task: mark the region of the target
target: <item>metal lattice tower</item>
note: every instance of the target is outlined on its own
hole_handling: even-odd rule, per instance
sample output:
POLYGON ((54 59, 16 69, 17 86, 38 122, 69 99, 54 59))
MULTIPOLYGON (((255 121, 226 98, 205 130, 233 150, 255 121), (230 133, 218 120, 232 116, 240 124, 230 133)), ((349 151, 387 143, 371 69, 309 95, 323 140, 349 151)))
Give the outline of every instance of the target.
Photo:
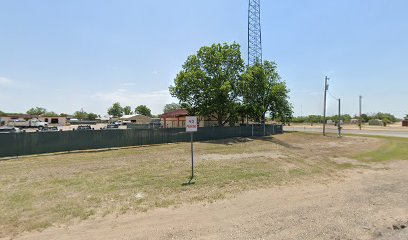
POLYGON ((248 64, 253 65, 257 63, 262 63, 262 46, 261 31, 260 4, 260 0, 249 0, 248 19, 248 64))

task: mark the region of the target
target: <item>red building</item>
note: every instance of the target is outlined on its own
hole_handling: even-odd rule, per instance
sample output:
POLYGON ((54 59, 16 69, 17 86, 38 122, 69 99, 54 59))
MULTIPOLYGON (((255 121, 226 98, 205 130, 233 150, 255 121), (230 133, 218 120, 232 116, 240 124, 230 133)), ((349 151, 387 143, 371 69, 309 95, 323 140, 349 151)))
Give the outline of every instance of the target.
POLYGON ((160 117, 160 121, 163 128, 184 128, 185 126, 186 116, 188 116, 188 114, 187 110, 182 109, 178 109, 180 110, 177 110, 162 114, 160 117))

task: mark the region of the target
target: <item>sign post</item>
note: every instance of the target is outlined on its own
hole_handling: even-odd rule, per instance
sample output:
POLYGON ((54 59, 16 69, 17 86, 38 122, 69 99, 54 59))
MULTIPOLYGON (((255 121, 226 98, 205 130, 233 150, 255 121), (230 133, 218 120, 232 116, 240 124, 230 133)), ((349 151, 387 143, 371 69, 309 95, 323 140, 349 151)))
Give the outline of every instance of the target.
POLYGON ((186 132, 189 132, 191 135, 191 181, 194 177, 194 151, 193 140, 193 136, 194 132, 197 132, 198 128, 197 117, 193 116, 187 116, 186 119, 186 132))

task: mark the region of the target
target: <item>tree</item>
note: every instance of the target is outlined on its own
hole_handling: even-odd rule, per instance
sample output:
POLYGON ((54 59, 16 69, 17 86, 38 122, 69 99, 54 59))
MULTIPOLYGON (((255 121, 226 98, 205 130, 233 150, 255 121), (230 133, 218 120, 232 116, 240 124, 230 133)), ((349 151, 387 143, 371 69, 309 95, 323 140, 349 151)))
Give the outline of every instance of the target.
POLYGON ((123 116, 123 109, 120 104, 121 103, 117 102, 113 104, 108 110, 108 114, 113 116, 115 117, 119 117, 123 116))
POLYGON ((282 81, 277 71, 277 67, 274 62, 266 61, 262 64, 257 64, 247 67, 246 71, 242 74, 239 85, 241 94, 243 98, 243 105, 246 106, 247 114, 254 120, 260 122, 265 122, 267 112, 270 112, 270 116, 274 119, 278 119, 284 123, 288 122, 292 118, 293 108, 289 101, 289 92, 284 81, 282 81))
POLYGON ((43 114, 42 115, 46 117, 57 117, 60 115, 52 111, 49 112, 47 112, 43 114))
POLYGON ((408 115, 407 113, 404 119, 407 120, 408 120, 408 115))
POLYGON ((310 115, 307 117, 307 121, 311 123, 311 124, 314 123, 323 123, 323 116, 319 115, 310 115))
POLYGON ((81 110, 82 111, 76 111, 73 115, 74 118, 81 120, 86 120, 88 116, 88 113, 85 112, 81 110))
POLYGON ((382 113, 380 112, 378 113, 374 115, 373 114, 373 119, 379 119, 386 123, 393 123, 397 121, 397 118, 393 115, 389 113, 382 113))
POLYGON ((62 117, 68 117, 68 114, 64 113, 60 113, 59 116, 62 117))
POLYGON ((238 97, 238 80, 244 68, 244 60, 241 58, 240 45, 236 43, 230 44, 224 43, 201 47, 196 54, 188 57, 174 81, 174 86, 170 86, 169 89, 172 96, 178 98, 182 107, 187 109, 190 114, 194 115, 211 116, 217 120, 219 125, 221 126, 228 122, 233 121, 236 116, 236 109, 238 97))
POLYGON ((32 108, 27 111, 27 114, 34 115, 42 115, 46 113, 47 112, 45 108, 39 107, 34 107, 36 108, 32 108))
POLYGON ((124 116, 125 115, 131 115, 133 113, 130 106, 125 106, 123 109, 124 116))
POLYGON ((88 113, 86 117, 87 120, 91 120, 92 121, 96 120, 97 117, 98 119, 98 115, 94 113, 88 113))
POLYGON ((171 104, 166 104, 164 107, 164 108, 163 112, 166 113, 177 110, 181 109, 181 105, 176 103, 169 103, 171 104))
POLYGON ((0 112, 0 116, 5 116, 7 114, 5 112, 1 111, 0 112))
POLYGON ((143 105, 138 105, 140 106, 136 107, 135 112, 137 114, 143 115, 145 116, 152 117, 151 111, 147 106, 143 105))
POLYGON ((370 119, 368 115, 367 114, 363 114, 361 115, 362 121, 363 122, 368 122, 370 119))

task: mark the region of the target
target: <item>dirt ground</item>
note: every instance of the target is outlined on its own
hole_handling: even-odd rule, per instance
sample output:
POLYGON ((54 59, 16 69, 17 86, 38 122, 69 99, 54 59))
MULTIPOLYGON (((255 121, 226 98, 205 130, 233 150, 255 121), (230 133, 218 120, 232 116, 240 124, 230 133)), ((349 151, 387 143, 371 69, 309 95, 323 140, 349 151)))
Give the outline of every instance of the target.
POLYGON ((35 232, 17 239, 408 239, 408 229, 400 229, 408 225, 408 191, 407 184, 408 161, 402 161, 383 165, 376 169, 352 170, 345 172, 344 176, 322 183, 321 179, 317 182, 313 182, 253 191, 240 194, 234 198, 220 201, 212 204, 200 204, 184 205, 178 208, 160 209, 145 213, 137 214, 129 214, 117 217, 109 217, 95 221, 88 221, 72 226, 48 229, 42 232, 35 232))
MULTIPOLYGON (((285 134, 274 138, 257 140, 245 139, 217 141, 197 144, 197 165, 203 169, 208 163, 208 174, 212 173, 215 178, 224 172, 234 178, 234 182, 219 177, 218 181, 225 181, 221 185, 213 184, 214 180, 201 185, 205 180, 203 175, 199 175, 197 183, 188 188, 196 189, 190 193, 205 195, 218 191, 230 192, 225 197, 211 201, 186 201, 163 208, 154 208, 144 212, 131 211, 124 214, 116 213, 101 217, 97 216, 87 220, 54 225, 43 230, 27 232, 3 239, 408 239, 408 189, 405 185, 408 181, 408 161, 385 161, 375 163, 352 157, 360 152, 375 150, 384 144, 384 139, 359 137, 325 138, 311 134, 285 134), (262 168, 276 166, 271 171, 280 172, 279 181, 268 175, 257 177, 250 175, 239 176, 226 172, 224 168, 232 167, 237 164, 244 166, 240 171, 253 171, 254 175, 265 174, 262 168), (244 190, 230 191, 241 187, 244 190)), ((88 154, 79 166, 78 159, 71 159, 77 163, 72 168, 68 165, 71 160, 64 156, 64 165, 52 165, 61 160, 51 156, 38 159, 30 158, 1 165, 5 170, 18 169, 21 163, 28 165, 26 175, 30 181, 36 183, 35 178, 51 177, 55 178, 54 174, 70 176, 71 169, 75 173, 91 171, 96 172, 106 168, 122 169, 127 167, 134 168, 138 163, 134 156, 136 149, 123 152, 88 154), (125 154, 112 165, 112 158, 100 154, 125 154), (42 164, 48 167, 46 176, 42 164)), ((175 147, 163 146, 141 149, 138 153, 141 160, 148 157, 142 154, 153 151, 162 152, 154 155, 157 161, 177 159, 188 144, 180 144, 175 147)), ((188 197, 189 192, 184 189, 180 196, 188 197)), ((174 195, 180 187, 173 187, 174 195)), ((160 195, 164 200, 168 196, 160 195)), ((180 166, 173 163, 173 168, 180 166)), ((14 180, 19 178, 13 174, 14 180)))

